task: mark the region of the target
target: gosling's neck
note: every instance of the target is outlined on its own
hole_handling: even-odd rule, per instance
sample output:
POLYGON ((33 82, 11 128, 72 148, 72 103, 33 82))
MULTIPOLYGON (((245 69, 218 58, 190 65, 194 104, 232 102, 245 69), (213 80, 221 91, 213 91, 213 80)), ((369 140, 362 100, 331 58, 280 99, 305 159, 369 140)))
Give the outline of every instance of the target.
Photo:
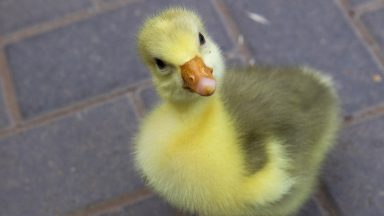
POLYGON ((220 94, 216 93, 210 96, 206 97, 202 96, 196 100, 189 101, 177 102, 165 101, 165 105, 171 108, 172 109, 182 117, 188 117, 197 118, 201 117, 206 116, 206 113, 212 111, 212 109, 216 109, 219 107, 221 107, 221 103, 219 99, 219 95, 220 94))
POLYGON ((181 116, 192 117, 199 118, 203 114, 213 110, 217 112, 218 111, 225 111, 224 106, 221 99, 222 79, 221 75, 217 80, 216 90, 213 95, 209 96, 200 96, 195 93, 194 97, 187 98, 184 100, 176 99, 178 100, 173 100, 172 98, 162 97, 163 103, 166 107, 170 108, 174 111, 181 116))

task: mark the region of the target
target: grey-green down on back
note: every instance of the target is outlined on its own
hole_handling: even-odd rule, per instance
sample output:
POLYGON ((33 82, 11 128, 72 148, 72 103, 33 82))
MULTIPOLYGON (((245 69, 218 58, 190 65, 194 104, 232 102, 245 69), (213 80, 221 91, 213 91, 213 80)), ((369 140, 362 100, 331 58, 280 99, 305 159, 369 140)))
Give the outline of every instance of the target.
POLYGON ((289 173, 301 181, 301 187, 294 187, 291 192, 276 204, 276 208, 281 208, 281 212, 295 203, 306 199, 316 183, 316 179, 322 162, 332 143, 339 125, 339 102, 330 80, 327 76, 306 68, 280 68, 264 66, 257 66, 244 69, 228 70, 225 76, 221 97, 229 114, 234 117, 236 130, 240 133, 242 146, 245 154, 248 171, 250 175, 261 169, 268 159, 265 152, 265 140, 272 137, 277 138, 283 142, 289 158, 292 162, 292 167, 289 173))

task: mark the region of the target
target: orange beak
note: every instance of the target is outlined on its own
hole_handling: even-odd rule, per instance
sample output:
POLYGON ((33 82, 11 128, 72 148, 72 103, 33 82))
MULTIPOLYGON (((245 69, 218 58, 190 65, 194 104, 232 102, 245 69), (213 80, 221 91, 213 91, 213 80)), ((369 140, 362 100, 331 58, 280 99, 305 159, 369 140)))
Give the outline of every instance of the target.
POLYGON ((216 82, 213 76, 213 69, 206 66, 203 61, 200 57, 196 56, 182 65, 180 66, 181 70, 181 75, 184 82, 184 87, 190 90, 203 96, 209 96, 213 94, 216 88, 216 82))

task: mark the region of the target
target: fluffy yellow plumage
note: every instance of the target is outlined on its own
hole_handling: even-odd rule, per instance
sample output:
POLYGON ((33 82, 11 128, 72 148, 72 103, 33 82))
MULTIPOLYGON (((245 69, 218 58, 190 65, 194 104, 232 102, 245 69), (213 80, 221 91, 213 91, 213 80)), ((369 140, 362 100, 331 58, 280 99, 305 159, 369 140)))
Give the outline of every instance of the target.
POLYGON ((247 69, 243 72, 230 71, 224 76, 224 66, 220 50, 207 34, 198 16, 194 13, 182 8, 172 8, 162 12, 146 21, 138 35, 138 47, 145 64, 149 67, 156 88, 163 101, 143 121, 136 139, 136 148, 135 157, 138 170, 145 176, 150 186, 173 205, 184 210, 208 216, 277 215, 289 215, 295 213, 303 202, 307 199, 314 186, 319 167, 334 137, 338 126, 337 107, 337 99, 331 86, 331 82, 315 72, 304 69, 286 70, 293 75, 287 78, 274 69, 247 69), (299 87, 283 86, 287 79, 298 80, 299 87), (310 105, 314 94, 318 98, 319 104, 310 105), (308 171, 303 169, 303 162, 307 163, 308 171), (243 90, 242 84, 251 86, 243 90), (319 117, 313 117, 321 112, 325 112, 319 117), (263 70, 271 70, 265 74, 263 70))
POLYGON ((172 203, 181 208, 193 211, 201 211, 209 215, 236 215, 233 210, 244 211, 246 202, 256 202, 262 204, 281 198, 290 188, 294 182, 283 169, 289 164, 277 140, 269 140, 268 145, 268 154, 271 160, 264 168, 252 176, 245 178, 245 166, 242 162, 240 145, 229 117, 223 109, 218 99, 201 103, 208 103, 209 108, 202 110, 196 108, 189 110, 168 104, 160 105, 143 122, 138 139, 137 161, 144 173, 150 177, 149 184, 156 189, 172 203), (214 126, 213 128, 201 128, 201 126, 209 127, 214 126))

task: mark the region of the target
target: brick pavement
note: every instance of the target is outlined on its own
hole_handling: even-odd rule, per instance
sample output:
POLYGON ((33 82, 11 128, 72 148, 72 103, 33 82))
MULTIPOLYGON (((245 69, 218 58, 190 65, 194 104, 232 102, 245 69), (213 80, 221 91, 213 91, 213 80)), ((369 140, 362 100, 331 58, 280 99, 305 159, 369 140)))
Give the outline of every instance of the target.
MULTIPOLYGON (((131 151, 132 139, 140 119, 159 100, 149 80, 149 76, 137 57, 135 47, 135 35, 142 20, 155 11, 170 5, 181 5, 179 0, 76 0, 60 1, 38 0, 1 0, 0 8, 0 216, 91 215, 144 215, 186 215, 171 207, 146 188, 133 169, 131 151)), ((343 102, 345 123, 337 145, 327 161, 322 176, 322 184, 299 215, 336 215, 384 215, 383 150, 384 106, 384 0, 299 0, 295 1, 277 0, 241 0, 237 1, 221 0, 180 2, 185 6, 196 9, 203 17, 209 31, 221 47, 229 65, 264 64, 286 65, 291 64, 304 64, 321 70, 334 77, 343 102), (246 14, 258 13, 268 20, 267 24, 256 22, 246 14)))

